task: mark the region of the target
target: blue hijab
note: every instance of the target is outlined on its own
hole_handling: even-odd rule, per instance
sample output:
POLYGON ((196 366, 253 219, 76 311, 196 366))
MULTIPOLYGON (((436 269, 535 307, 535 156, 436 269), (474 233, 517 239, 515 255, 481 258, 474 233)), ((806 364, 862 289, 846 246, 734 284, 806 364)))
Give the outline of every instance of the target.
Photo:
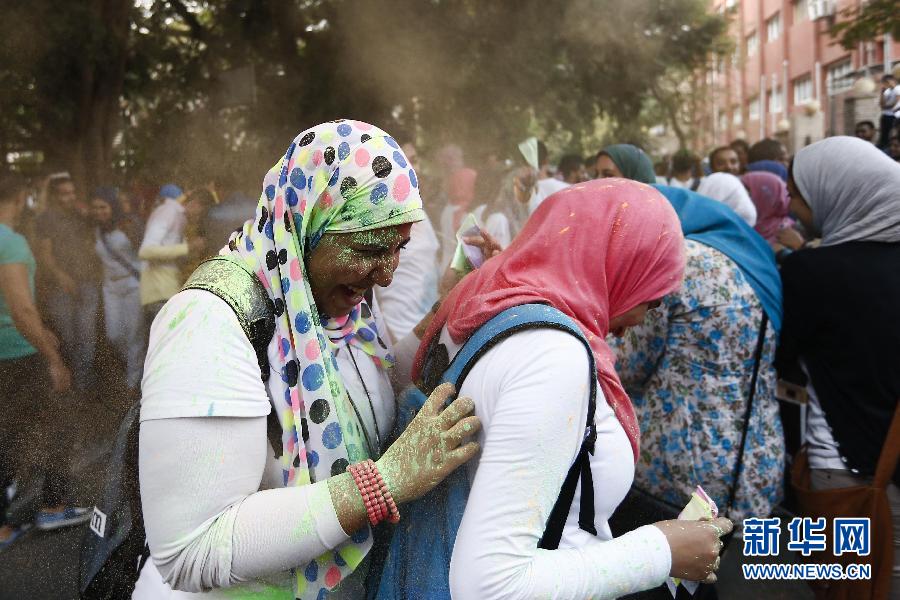
POLYGON ((776 175, 782 179, 782 181, 787 182, 788 175, 787 168, 780 162, 772 160, 760 160, 747 165, 747 172, 768 172, 776 175))
POLYGON ((754 230, 725 205, 689 190, 661 185, 654 185, 671 203, 680 219, 684 236, 721 251, 738 265, 756 294, 776 332, 780 332, 782 321, 782 289, 780 275, 777 269, 773 253, 768 243, 754 230))

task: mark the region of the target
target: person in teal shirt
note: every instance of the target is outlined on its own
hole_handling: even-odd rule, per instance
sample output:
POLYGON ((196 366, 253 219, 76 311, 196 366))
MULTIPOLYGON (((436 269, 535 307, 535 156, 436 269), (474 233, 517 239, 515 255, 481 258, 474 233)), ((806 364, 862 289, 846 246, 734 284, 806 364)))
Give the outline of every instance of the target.
MULTIPOLYGON (((27 274, 29 296, 34 297, 34 277, 36 266, 35 260, 26 240, 22 235, 17 233, 7 223, 0 223, 0 265, 20 265, 19 270, 24 267, 27 274)), ((16 328, 10 307, 4 296, 0 296, 0 360, 8 360, 17 359, 37 353, 35 348, 16 328)))
POLYGON ((13 229, 25 208, 27 189, 22 179, 13 175, 2 175, 0 179, 0 403, 0 551, 6 549, 33 523, 40 529, 48 530, 82 523, 90 517, 89 510, 67 505, 69 442, 62 400, 71 385, 71 375, 59 352, 59 342, 53 333, 45 327, 34 301, 35 260, 26 239, 13 229), (35 514, 18 506, 15 497, 10 505, 5 490, 14 480, 21 491, 41 486, 42 509, 35 514))

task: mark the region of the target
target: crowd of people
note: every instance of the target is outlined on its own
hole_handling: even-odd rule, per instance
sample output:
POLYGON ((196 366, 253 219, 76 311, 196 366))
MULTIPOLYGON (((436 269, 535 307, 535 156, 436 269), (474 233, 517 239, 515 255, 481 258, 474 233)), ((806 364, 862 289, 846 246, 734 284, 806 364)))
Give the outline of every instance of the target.
MULTIPOLYGON (((289 590, 299 598, 390 597, 378 577, 389 538, 377 523, 403 517, 405 505, 422 499, 432 507, 460 501, 447 563, 438 577, 455 598, 613 597, 645 591, 656 594, 670 576, 700 582, 713 595, 724 537, 745 518, 771 516, 785 500, 791 457, 775 391, 781 378, 809 397, 803 438, 814 491, 870 484, 900 397, 900 269, 900 155, 896 132, 881 135, 882 150, 865 127, 794 150, 775 139, 717 147, 702 161, 685 149, 656 164, 636 144, 615 143, 586 158, 570 153, 553 160, 544 142, 531 138, 502 158, 468 164, 461 146, 443 145, 420 182, 416 147, 360 121, 334 121, 301 132, 265 177, 258 203, 239 199, 240 228, 211 185, 185 191, 173 182, 160 187, 150 211, 143 211, 124 193, 105 185, 82 197, 67 174, 49 177, 42 195, 17 175, 3 175, 0 196, 0 383, 15 409, 5 414, 0 480, 8 505, 30 485, 24 474, 42 474, 40 512, 0 512, 0 553, 34 523, 44 528, 82 523, 90 515, 69 501, 57 427, 64 393, 96 387, 96 341, 103 335, 118 357, 119 379, 140 399, 140 495, 150 557, 137 578, 133 598, 227 597, 289 590), (219 253, 257 277, 269 300, 274 334, 261 358, 229 303, 203 289, 181 289, 202 262, 219 253), (635 516, 647 496, 664 506, 682 507, 700 484, 723 516, 709 521, 675 522, 676 511, 649 521, 635 516), (448 495, 448 477, 462 464, 465 496, 448 495), (410 408, 413 388, 428 399, 410 408), (504 318, 522 322, 500 334, 504 318)), ((900 468, 888 487, 895 551, 890 599, 900 597, 900 468)), ((440 567, 426 560, 400 566, 411 573, 440 567)), ((233 287, 235 297, 252 297, 252 290, 233 287)), ((432 526, 412 519, 405 531, 432 526)))
POLYGON ((109 186, 98 186, 88 195, 80 194, 68 173, 57 173, 32 183, 14 174, 3 177, 2 280, 2 343, 0 349, 3 397, 13 399, 4 430, 0 487, 11 491, 0 498, 0 549, 13 543, 33 524, 44 530, 81 524, 90 517, 88 509, 71 505, 72 488, 66 465, 57 459, 71 452, 74 436, 63 415, 69 401, 94 401, 104 393, 99 384, 111 378, 120 382, 126 403, 139 396, 149 325, 158 309, 179 290, 187 275, 213 249, 208 247, 203 233, 209 225, 209 209, 217 202, 215 192, 201 187, 186 194, 174 183, 160 187, 147 219, 130 195, 109 186), (98 341, 104 341, 114 356, 113 365, 98 365, 98 341), (104 379, 97 373, 100 367, 118 370, 104 379))

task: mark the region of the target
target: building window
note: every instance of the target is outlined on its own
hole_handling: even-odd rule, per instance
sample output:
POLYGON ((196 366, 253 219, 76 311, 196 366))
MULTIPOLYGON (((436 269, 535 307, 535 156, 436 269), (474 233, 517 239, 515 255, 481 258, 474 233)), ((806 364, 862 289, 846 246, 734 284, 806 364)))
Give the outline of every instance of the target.
POLYGON ((743 121, 742 113, 741 112, 740 107, 735 107, 733 110, 732 122, 734 126, 740 126, 743 121))
POLYGON ((768 101, 768 111, 771 113, 776 113, 781 112, 783 104, 783 96, 781 88, 777 88, 774 90, 767 93, 768 101))
POLYGON ((796 24, 809 20, 809 0, 793 0, 793 23, 796 24))
POLYGON ((759 41, 758 35, 756 31, 747 36, 746 40, 747 56, 750 57, 756 55, 758 49, 759 41))
POLYGON ((794 80, 793 85, 793 97, 794 105, 797 106, 802 105, 812 100, 813 94, 813 87, 812 80, 810 75, 806 75, 794 80))
POLYGON ((759 101, 758 97, 752 97, 748 102, 748 120, 759 120, 760 116, 759 105, 759 101))
POLYGON ((851 88, 853 84, 852 78, 849 76, 853 71, 852 64, 850 58, 831 65, 827 68, 826 85, 829 94, 836 94, 847 90, 851 88))
POLYGON ((780 37, 781 31, 781 18, 780 11, 766 21, 767 42, 771 42, 776 40, 780 37))
POLYGON ((724 76, 726 72, 728 57, 718 56, 715 60, 715 69, 718 74, 724 76))

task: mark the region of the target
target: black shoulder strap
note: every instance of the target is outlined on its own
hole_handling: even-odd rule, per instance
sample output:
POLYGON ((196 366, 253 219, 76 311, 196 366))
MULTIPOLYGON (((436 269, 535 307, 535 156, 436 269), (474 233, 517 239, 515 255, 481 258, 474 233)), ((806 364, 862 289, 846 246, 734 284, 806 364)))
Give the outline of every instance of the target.
POLYGON ((732 484, 728 500, 726 516, 730 516, 734 505, 739 484, 739 479, 742 469, 749 426, 761 362, 768 320, 768 314, 763 310, 757 342, 754 353, 754 362, 743 422, 743 428, 741 434, 741 442, 739 446, 733 474, 732 484))
POLYGON ((558 548, 566 521, 572 505, 579 479, 581 483, 581 495, 578 524, 579 528, 596 536, 597 532, 594 523, 594 495, 592 475, 590 467, 590 453, 585 439, 573 464, 570 468, 564 481, 558 498, 552 510, 544 532, 538 544, 539 549, 554 550, 558 548))
MULTIPOLYGON (((204 290, 216 295, 228 304, 235 314, 245 334, 250 341, 256 354, 262 381, 266 382, 270 375, 270 366, 267 353, 269 344, 275 331, 275 320, 274 305, 257 276, 241 264, 225 256, 216 256, 203 261, 187 280, 181 290, 194 289, 204 290)), ((267 417, 267 435, 277 455, 280 448, 281 428, 274 410, 267 417)))

